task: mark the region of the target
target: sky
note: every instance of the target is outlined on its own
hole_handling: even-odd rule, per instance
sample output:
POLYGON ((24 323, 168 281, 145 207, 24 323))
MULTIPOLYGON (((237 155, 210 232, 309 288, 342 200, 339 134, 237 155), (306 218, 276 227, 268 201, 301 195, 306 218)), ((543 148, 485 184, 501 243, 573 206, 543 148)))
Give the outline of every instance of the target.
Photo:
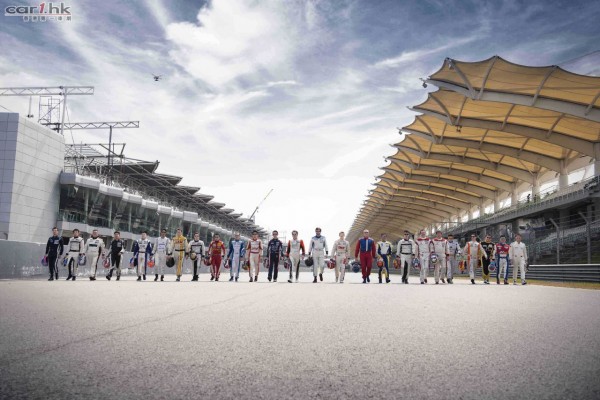
MULTIPOLYGON (((183 185, 201 187, 201 191, 248 217, 270 189, 274 189, 255 217, 257 225, 282 232, 298 229, 301 238, 309 239, 318 225, 332 242, 340 231, 348 231, 387 157, 395 152, 390 145, 401 140, 397 128, 410 124, 415 114, 406 108, 424 101, 428 94, 419 81, 438 70, 447 56, 462 61, 478 61, 497 55, 516 63, 541 66, 556 65, 578 73, 600 75, 600 1, 475 1, 447 0, 391 1, 320 0, 104 1, 66 1, 74 18, 69 22, 24 22, 21 18, 4 16, 4 8, 13 5, 37 5, 34 1, 0 0, 0 87, 79 85, 94 85, 95 95, 69 98, 68 122, 140 120, 140 129, 114 130, 114 142, 127 142, 126 155, 137 159, 161 161, 157 172, 181 176, 183 185), (153 80, 152 74, 163 75, 158 83, 153 80)), ((66 143, 107 143, 105 131, 79 131, 65 132, 66 143)), ((0 107, 27 115, 28 98, 0 97, 0 107)))

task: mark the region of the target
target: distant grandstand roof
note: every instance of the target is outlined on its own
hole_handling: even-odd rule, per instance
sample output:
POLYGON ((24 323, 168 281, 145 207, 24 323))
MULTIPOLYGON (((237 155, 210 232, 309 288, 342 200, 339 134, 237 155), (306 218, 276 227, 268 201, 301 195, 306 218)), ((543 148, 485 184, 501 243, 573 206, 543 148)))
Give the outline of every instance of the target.
POLYGON ((231 230, 237 230, 248 236, 254 228, 262 232, 262 228, 237 214, 233 213, 233 209, 225 208, 225 203, 213 202, 214 196, 198 193, 201 188, 179 185, 183 177, 156 173, 159 161, 151 162, 125 157, 123 153, 125 144, 120 143, 115 145, 116 150, 112 152, 109 160, 108 144, 75 144, 66 146, 65 159, 65 168, 81 174, 96 176, 110 184, 129 189, 157 202, 170 205, 181 210, 197 212, 201 218, 231 230))
POLYGON ((410 109, 418 113, 413 122, 402 129, 402 140, 393 146, 397 152, 388 157, 389 165, 382 167, 383 174, 379 176, 357 216, 348 235, 350 240, 357 239, 364 228, 369 228, 374 235, 383 232, 398 234, 405 229, 414 231, 435 222, 446 221, 464 211, 498 198, 500 194, 513 191, 517 184, 525 182, 532 185, 546 172, 564 173, 581 158, 596 159, 600 153, 600 77, 578 75, 556 67, 531 67, 513 64, 498 56, 479 62, 462 62, 446 58, 441 68, 423 83, 437 86, 439 90, 429 93, 426 101, 410 109))

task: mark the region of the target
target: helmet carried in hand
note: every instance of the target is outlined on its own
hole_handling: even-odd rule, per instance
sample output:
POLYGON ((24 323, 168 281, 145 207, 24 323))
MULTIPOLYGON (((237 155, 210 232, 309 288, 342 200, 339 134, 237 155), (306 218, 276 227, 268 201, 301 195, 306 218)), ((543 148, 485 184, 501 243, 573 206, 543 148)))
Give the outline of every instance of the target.
POLYGON ((412 261, 412 266, 415 270, 419 270, 421 269, 421 265, 419 259, 416 257, 414 257, 412 261))
POLYGON ((171 256, 167 256, 166 259, 166 265, 168 268, 172 268, 175 264, 174 258, 171 256))

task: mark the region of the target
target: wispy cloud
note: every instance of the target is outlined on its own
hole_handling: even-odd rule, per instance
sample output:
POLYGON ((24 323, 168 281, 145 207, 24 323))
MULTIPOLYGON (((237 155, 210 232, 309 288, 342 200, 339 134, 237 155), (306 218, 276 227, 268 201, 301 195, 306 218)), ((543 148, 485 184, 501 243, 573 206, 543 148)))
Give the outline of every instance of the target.
POLYGON ((473 42, 478 39, 478 36, 473 36, 456 39, 448 39, 448 43, 434 48, 425 48, 417 50, 404 51, 397 56, 391 58, 387 58, 377 62, 373 66, 376 68, 395 68, 409 64, 422 59, 424 57, 441 53, 453 48, 473 42))
MULTIPOLYGON (((398 141, 396 128, 413 120, 406 107, 421 102, 426 95, 417 78, 433 73, 447 56, 477 60, 499 53, 514 62, 558 62, 597 49, 600 29, 593 16, 599 7, 587 12, 540 1, 521 7, 518 2, 488 3, 474 7, 459 1, 395 2, 324 1, 222 0, 203 3, 153 1, 142 3, 111 1, 76 3, 77 17, 72 23, 27 25, 10 19, 0 24, 0 86, 79 84, 96 86, 95 97, 69 99, 70 120, 141 120, 141 129, 114 131, 115 140, 128 142, 126 153, 132 157, 162 161, 159 171, 184 176, 183 184, 198 186, 232 208, 249 214, 270 188, 276 188, 258 216, 257 223, 282 230, 298 229, 307 237, 318 223, 330 236, 350 226, 361 200, 389 151, 388 144, 398 141), (550 34, 547 30, 575 19, 579 22, 559 35, 550 34), (163 80, 155 83, 149 73, 163 74, 163 80), (544 13, 546 20, 538 21, 537 16, 544 13)), ((73 132, 76 142, 103 142, 104 132, 73 132)), ((27 99, 0 98, 0 105, 25 112, 27 99)), ((583 60, 576 67, 593 71, 595 63, 583 60)))

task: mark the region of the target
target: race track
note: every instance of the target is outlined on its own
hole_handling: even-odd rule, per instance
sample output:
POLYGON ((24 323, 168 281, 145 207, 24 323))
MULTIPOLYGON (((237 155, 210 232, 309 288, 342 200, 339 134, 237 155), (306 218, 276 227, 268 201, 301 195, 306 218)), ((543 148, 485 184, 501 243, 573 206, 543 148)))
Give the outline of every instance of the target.
POLYGON ((357 398, 433 398, 456 399, 562 398, 593 399, 600 398, 600 291, 536 286, 473 285, 462 279, 450 285, 419 285, 416 276, 409 285, 399 284, 395 275, 391 284, 361 284, 359 274, 348 273, 345 285, 333 283, 333 272, 327 270, 324 283, 313 284, 311 274, 304 272, 299 284, 287 284, 285 272, 278 283, 267 283, 264 271, 256 283, 249 283, 245 274, 238 283, 208 282, 207 275, 201 275, 201 282, 189 282, 192 276, 184 275, 184 281, 138 282, 129 276, 118 282, 79 280, 75 282, 57 281, 0 281, 0 398, 87 398, 151 399, 198 398, 357 398))

